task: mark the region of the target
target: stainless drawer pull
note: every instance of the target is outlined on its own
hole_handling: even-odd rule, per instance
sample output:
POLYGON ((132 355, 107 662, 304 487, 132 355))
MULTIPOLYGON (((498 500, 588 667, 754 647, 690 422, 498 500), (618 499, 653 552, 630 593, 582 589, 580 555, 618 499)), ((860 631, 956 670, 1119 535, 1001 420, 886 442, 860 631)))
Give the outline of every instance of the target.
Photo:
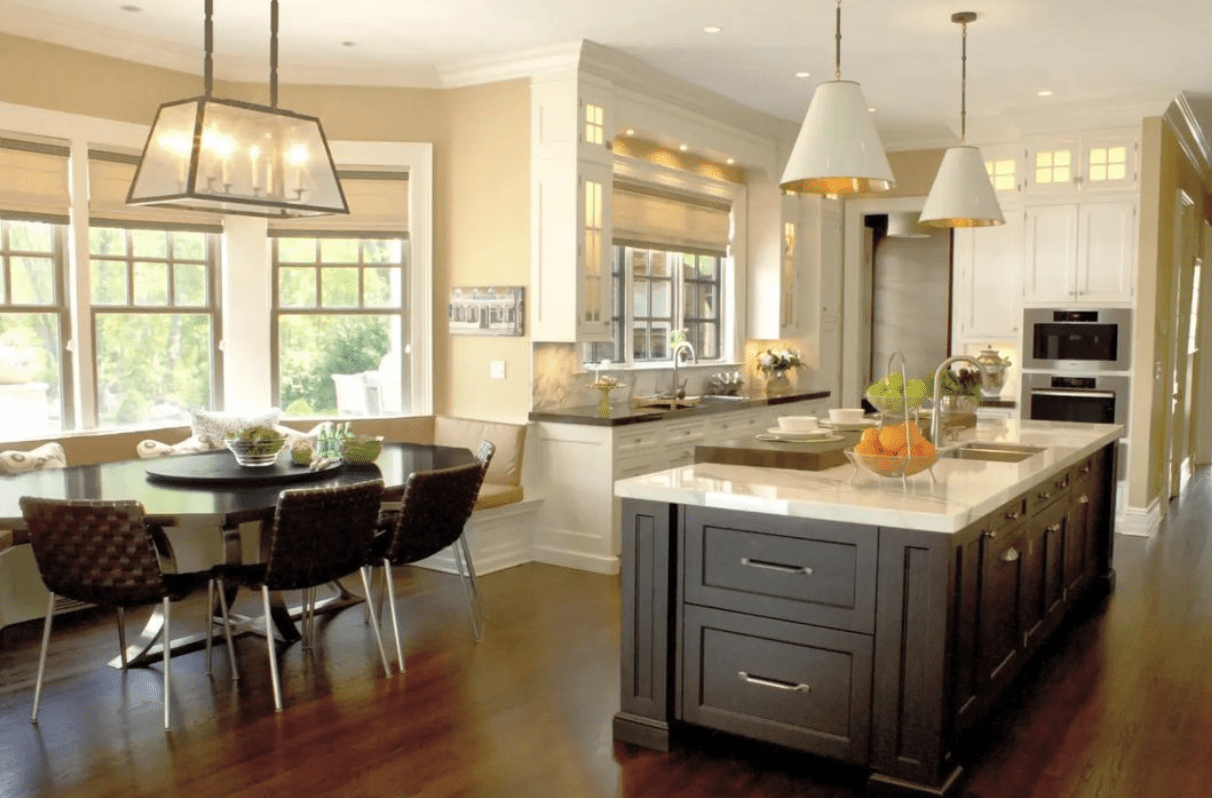
POLYGON ((1013 562, 1018 560, 1021 554, 1014 548, 1012 547, 1008 549, 1001 555, 1001 559, 1006 562, 1013 562))
POLYGON ((1046 499, 1050 498, 1051 494, 1049 491, 1040 491, 1038 494, 1038 498, 1042 500, 1046 500, 1046 499))
POLYGON ((1083 474, 1089 473, 1091 470, 1091 466, 1088 464, 1084 464, 1079 468, 1079 472, 1083 474))
POLYGON ((1087 495, 1083 494, 1077 501, 1081 504, 1088 504, 1090 500, 1087 495))
POLYGON ((811 575, 814 573, 814 568, 807 566, 793 566, 754 560, 748 557, 742 557, 740 561, 742 565, 788 573, 811 575))
POLYGON ((753 676, 744 671, 738 671, 738 675, 740 679, 748 683, 784 690, 805 693, 810 692, 810 686, 802 683, 796 684, 753 676))
POLYGON ((1059 522, 1051 525, 1047 527, 1047 531, 1054 533, 1060 533, 1062 526, 1059 522))
POLYGON ((1005 513, 1005 518, 1012 521, 1018 519, 1020 515, 1019 511, 1016 510, 1005 513))

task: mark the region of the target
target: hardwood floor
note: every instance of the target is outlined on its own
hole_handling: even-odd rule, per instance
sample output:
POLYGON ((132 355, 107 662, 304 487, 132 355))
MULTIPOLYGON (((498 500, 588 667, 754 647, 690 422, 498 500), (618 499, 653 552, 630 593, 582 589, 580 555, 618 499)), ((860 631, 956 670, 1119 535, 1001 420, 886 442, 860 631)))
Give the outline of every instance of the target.
MULTIPOLYGON (((236 640, 242 679, 232 685, 224 645, 217 646, 213 675, 205 674, 203 651, 173 658, 173 731, 165 733, 160 724, 162 677, 159 666, 122 672, 103 666, 117 648, 112 615, 89 611, 56 619, 39 726, 28 722, 41 623, 26 623, 0 632, 0 797, 129 795, 423 797, 705 796, 846 798, 863 794, 864 773, 819 759, 707 733, 689 735, 668 755, 612 742, 611 719, 618 706, 618 579, 544 565, 526 565, 481 579, 490 615, 483 642, 474 644, 456 577, 413 568, 396 571, 409 672, 385 680, 361 606, 317 619, 317 648, 280 647, 285 712, 274 714, 264 640, 250 635, 236 640)), ((1212 477, 1203 469, 1189 483, 1163 531, 1153 539, 1116 538, 1117 590, 1103 605, 1063 633, 981 735, 970 739, 971 759, 958 794, 970 798, 1196 798, 1212 793, 1212 477)), ((203 602, 197 597, 177 605, 173 620, 178 634, 202 629, 203 602)), ((253 613, 256 597, 243 594, 237 607, 253 613)))

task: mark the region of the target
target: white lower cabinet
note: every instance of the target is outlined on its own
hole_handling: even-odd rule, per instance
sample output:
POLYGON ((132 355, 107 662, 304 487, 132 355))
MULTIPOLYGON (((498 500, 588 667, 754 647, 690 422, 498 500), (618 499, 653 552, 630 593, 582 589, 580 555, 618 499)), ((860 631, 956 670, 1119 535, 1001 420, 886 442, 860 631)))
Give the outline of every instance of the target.
POLYGON ((543 502, 534 544, 535 557, 538 561, 606 573, 618 573, 620 505, 613 495, 614 481, 693 464, 697 445, 753 436, 776 425, 779 415, 810 415, 827 416, 828 400, 813 400, 657 421, 628 424, 614 427, 541 421, 536 424, 542 467, 545 474, 543 502))

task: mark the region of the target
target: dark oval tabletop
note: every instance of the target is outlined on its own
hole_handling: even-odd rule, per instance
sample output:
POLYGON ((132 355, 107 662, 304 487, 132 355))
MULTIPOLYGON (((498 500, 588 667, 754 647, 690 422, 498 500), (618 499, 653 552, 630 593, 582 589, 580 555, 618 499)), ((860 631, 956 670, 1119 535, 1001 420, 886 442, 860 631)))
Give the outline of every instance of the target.
MULTIPOLYGON (((302 482, 279 481, 251 476, 246 480, 217 481, 178 479, 166 480, 148 472, 163 469, 164 460, 133 460, 21 474, 0 478, 0 525, 10 528, 23 522, 18 500, 23 496, 65 499, 141 500, 149 517, 173 519, 195 517, 230 523, 261 518, 271 513, 282 490, 293 487, 336 486, 382 478, 387 488, 402 488, 411 472, 452 467, 476 461, 473 453, 463 448, 407 443, 385 443, 381 454, 372 466, 346 465, 302 482)), ((230 452, 223 450, 171 458, 178 461, 190 460, 190 470, 196 462, 199 471, 207 471, 206 465, 213 463, 217 472, 228 473, 235 460, 230 452)), ((295 468, 284 464, 273 468, 295 468)))

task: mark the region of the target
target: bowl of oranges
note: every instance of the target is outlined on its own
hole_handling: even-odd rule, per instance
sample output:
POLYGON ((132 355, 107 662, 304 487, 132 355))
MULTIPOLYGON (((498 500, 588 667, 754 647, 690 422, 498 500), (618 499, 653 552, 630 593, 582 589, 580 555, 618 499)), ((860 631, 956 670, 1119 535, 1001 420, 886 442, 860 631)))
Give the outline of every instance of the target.
POLYGON ((916 422, 910 420, 864 430, 861 440, 854 447, 845 450, 846 455, 857 468, 879 476, 899 478, 916 474, 931 467, 938 459, 937 450, 925 437, 916 422))

